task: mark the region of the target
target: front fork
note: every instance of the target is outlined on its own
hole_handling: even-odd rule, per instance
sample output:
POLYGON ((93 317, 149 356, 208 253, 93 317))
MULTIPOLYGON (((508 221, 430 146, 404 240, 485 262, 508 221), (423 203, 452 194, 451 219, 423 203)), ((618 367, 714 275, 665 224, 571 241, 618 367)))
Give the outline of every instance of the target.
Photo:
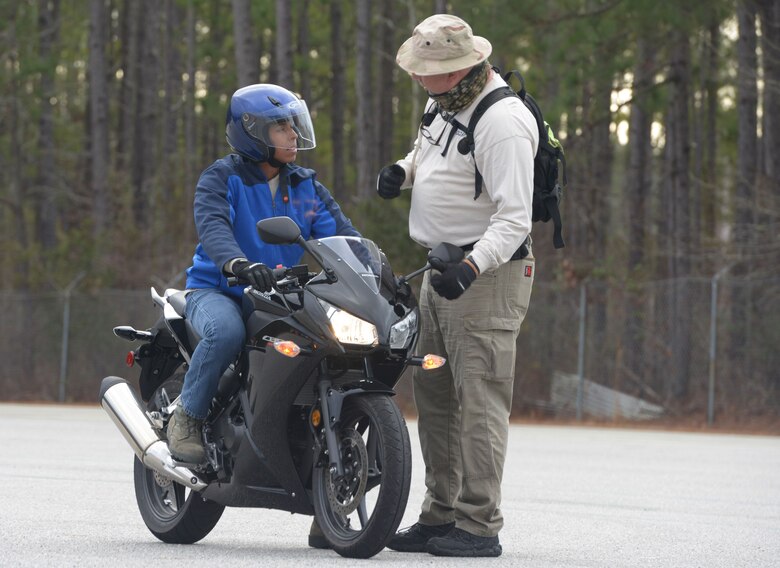
POLYGON ((336 426, 339 421, 344 398, 343 394, 331 388, 332 384, 327 371, 327 362, 323 360, 320 365, 320 374, 318 388, 326 446, 325 453, 329 461, 329 469, 333 477, 340 477, 344 475, 344 469, 341 458, 341 454, 336 433, 336 426))

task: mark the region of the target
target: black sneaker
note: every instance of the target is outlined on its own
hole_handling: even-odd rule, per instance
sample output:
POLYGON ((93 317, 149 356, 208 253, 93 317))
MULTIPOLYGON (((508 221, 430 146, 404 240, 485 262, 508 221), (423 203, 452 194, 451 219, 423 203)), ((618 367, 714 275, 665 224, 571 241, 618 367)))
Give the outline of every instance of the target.
POLYGON ((434 537, 441 537, 452 531, 456 523, 452 522, 442 525, 425 525, 417 523, 408 528, 398 532, 391 539, 387 547, 393 550, 403 552, 425 552, 427 543, 434 537))
POLYGON ((455 528, 446 535, 430 539, 427 544, 425 550, 431 554, 438 556, 461 557, 496 557, 500 556, 502 552, 502 548, 499 542, 498 536, 488 537, 477 536, 458 528, 455 528))

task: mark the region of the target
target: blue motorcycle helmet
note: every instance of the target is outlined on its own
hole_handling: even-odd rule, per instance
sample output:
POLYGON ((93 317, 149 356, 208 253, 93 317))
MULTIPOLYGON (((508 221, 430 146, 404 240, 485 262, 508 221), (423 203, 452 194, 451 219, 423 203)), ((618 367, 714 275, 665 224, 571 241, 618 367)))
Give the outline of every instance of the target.
POLYGON ((290 123, 297 136, 296 149, 307 150, 316 147, 314 129, 306 103, 289 90, 273 84, 256 84, 241 88, 232 95, 226 118, 226 140, 234 151, 247 159, 258 162, 269 162, 273 164, 275 147, 270 138, 269 131, 274 125, 290 123))

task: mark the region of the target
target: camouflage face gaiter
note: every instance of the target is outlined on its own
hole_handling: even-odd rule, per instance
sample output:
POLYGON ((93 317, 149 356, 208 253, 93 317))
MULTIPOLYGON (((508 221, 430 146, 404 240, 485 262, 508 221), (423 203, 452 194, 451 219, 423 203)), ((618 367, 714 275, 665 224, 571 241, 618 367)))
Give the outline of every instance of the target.
POLYGON ((480 64, 476 65, 460 82, 447 92, 440 94, 427 93, 436 102, 442 111, 450 113, 455 113, 470 105, 481 92, 486 84, 490 67, 486 60, 480 64))

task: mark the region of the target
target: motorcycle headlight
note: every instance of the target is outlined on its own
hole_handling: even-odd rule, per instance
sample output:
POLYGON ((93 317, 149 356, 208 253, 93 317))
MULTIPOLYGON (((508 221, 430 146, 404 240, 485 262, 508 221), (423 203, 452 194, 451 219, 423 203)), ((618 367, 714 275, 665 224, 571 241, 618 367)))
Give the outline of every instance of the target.
POLYGON ((319 300, 325 310, 330 322, 334 334, 339 341, 344 344, 371 346, 378 344, 378 336, 376 328, 374 325, 361 319, 322 300, 319 300))
POLYGON ((415 310, 413 310, 404 318, 392 326, 390 331, 389 342, 391 349, 402 349, 406 347, 409 340, 417 329, 417 314, 415 310))

